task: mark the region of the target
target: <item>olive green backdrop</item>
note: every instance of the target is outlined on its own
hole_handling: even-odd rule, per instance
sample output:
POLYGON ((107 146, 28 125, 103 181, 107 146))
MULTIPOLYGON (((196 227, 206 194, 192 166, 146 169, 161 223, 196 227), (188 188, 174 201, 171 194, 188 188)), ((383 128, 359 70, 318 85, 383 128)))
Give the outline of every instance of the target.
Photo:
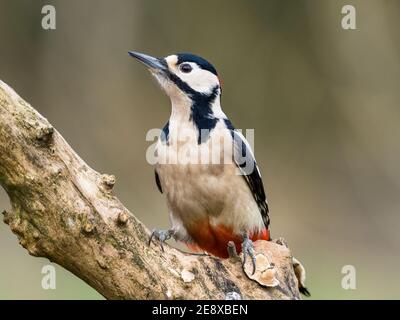
MULTIPOLYGON (((335 0, 277 1, 184 1, 172 0, 162 1, 92 0, 78 1, 0 0, 0 77, 50 120, 89 165, 101 172, 117 175, 116 194, 149 227, 168 227, 166 204, 155 186, 152 167, 146 162, 145 153, 149 143, 145 141, 145 133, 152 128, 161 127, 169 116, 169 101, 141 65, 128 56, 127 50, 136 50, 159 56, 184 51, 198 54, 210 60, 217 68, 224 82, 222 105, 237 128, 255 128, 255 153, 262 171, 270 201, 272 236, 286 238, 294 253, 306 266, 311 297, 324 299, 399 298, 400 192, 400 88, 400 2, 379 0, 345 1, 335 0), (341 25, 341 7, 352 3, 357 11, 357 30, 342 30, 341 25), (56 30, 44 31, 41 26, 43 4, 54 4, 57 11, 56 30), (354 265, 356 269, 357 290, 343 290, 341 268, 346 265, 354 265)), ((43 290, 41 269, 49 260, 29 256, 6 225, 0 222, 0 299, 103 298, 78 278, 57 266, 57 290, 43 290)), ((9 208, 6 192, 0 189, 0 209, 9 208)))

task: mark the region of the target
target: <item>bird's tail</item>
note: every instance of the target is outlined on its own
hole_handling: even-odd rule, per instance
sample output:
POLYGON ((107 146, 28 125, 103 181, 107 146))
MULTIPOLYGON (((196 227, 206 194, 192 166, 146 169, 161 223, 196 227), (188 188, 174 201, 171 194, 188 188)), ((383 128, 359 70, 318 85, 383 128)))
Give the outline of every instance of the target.
POLYGON ((300 293, 308 297, 311 295, 309 290, 305 287, 306 273, 304 266, 301 263, 301 262, 294 257, 293 258, 293 266, 296 277, 298 281, 298 286, 300 293))

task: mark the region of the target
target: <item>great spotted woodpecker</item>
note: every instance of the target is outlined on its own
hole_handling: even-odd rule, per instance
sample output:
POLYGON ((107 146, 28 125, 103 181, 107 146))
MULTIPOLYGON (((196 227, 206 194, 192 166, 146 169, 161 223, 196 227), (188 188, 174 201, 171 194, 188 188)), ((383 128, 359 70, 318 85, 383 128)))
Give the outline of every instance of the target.
POLYGON ((247 255, 251 257, 255 271, 255 260, 253 242, 260 239, 270 240, 269 223, 269 210, 261 175, 250 146, 242 134, 236 130, 221 108, 221 84, 216 69, 206 60, 198 56, 186 53, 170 55, 164 58, 157 58, 141 53, 130 51, 129 54, 144 64, 156 78, 171 100, 172 108, 170 117, 163 129, 156 146, 157 163, 155 165, 155 179, 160 192, 165 193, 172 227, 167 230, 153 230, 149 243, 154 238, 159 240, 162 248, 162 243, 172 237, 187 244, 189 248, 203 251, 222 258, 228 258, 228 242, 233 241, 238 252, 243 251, 244 263, 247 255))

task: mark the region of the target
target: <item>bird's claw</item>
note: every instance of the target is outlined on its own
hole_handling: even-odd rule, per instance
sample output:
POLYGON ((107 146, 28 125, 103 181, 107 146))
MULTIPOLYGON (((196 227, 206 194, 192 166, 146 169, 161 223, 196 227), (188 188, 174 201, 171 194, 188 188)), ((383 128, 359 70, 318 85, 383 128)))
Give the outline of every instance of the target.
POLYGON ((253 276, 256 270, 256 259, 254 251, 254 248, 252 240, 249 239, 248 235, 244 235, 242 245, 243 261, 242 265, 244 269, 247 257, 247 255, 249 255, 252 261, 253 270, 252 273, 253 276))
POLYGON ((236 247, 233 241, 229 241, 227 247, 228 254, 229 258, 234 259, 234 258, 238 258, 238 253, 237 255, 236 247))
POLYGON ((174 233, 174 230, 172 229, 164 230, 160 230, 154 229, 151 234, 148 244, 150 247, 152 239, 154 238, 158 240, 160 244, 160 246, 163 252, 164 252, 164 250, 163 243, 172 237, 174 233))

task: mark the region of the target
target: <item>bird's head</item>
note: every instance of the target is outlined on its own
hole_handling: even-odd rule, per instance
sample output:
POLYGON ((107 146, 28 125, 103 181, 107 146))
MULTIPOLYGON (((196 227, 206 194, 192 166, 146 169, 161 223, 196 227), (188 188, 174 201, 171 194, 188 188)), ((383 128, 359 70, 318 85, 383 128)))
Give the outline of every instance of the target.
POLYGON ((216 69, 206 60, 198 56, 192 54, 184 53, 170 55, 164 58, 157 58, 141 53, 130 51, 129 54, 144 64, 156 78, 162 87, 172 100, 176 100, 188 98, 193 99, 211 96, 219 96, 221 90, 220 83, 216 69))

